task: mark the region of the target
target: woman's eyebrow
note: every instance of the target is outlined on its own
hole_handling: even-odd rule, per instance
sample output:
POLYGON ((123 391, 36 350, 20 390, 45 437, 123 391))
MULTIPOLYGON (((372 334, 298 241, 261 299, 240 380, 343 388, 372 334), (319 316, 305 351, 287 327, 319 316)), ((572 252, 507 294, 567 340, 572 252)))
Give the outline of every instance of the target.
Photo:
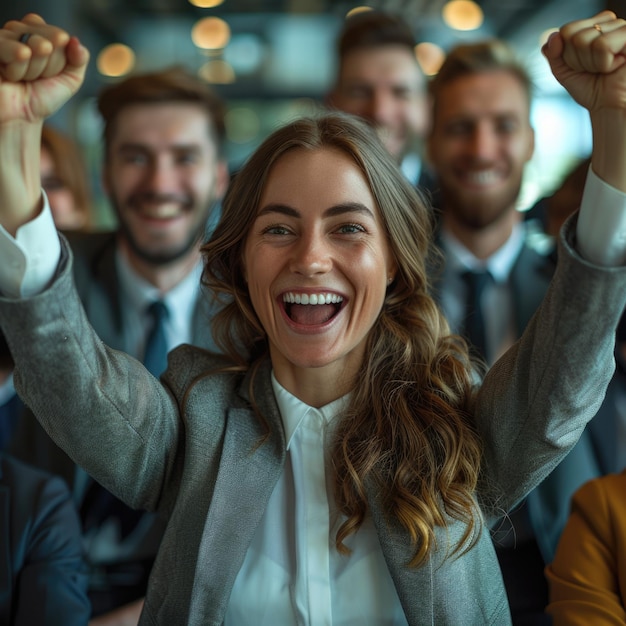
POLYGON ((331 217, 340 215, 346 213, 354 213, 354 212, 363 214, 370 218, 374 219, 374 213, 368 207, 361 203, 357 202, 349 202, 347 203, 343 203, 329 207, 324 213, 324 217, 331 217))
MULTIPOLYGON (((360 213, 374 219, 374 214, 371 209, 361 203, 355 202, 348 202, 331 206, 323 212, 323 217, 333 217, 347 213, 360 213)), ((258 216, 260 216, 272 213, 277 213, 296 218, 301 217, 301 212, 294 208, 288 205, 277 203, 270 203, 258 211, 258 216)))

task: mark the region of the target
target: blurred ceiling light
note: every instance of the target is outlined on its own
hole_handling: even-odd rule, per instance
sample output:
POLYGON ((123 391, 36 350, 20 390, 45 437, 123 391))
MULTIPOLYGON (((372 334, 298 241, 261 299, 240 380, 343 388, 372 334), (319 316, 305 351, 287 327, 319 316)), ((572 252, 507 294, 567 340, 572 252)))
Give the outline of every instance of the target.
POLYGON ((201 8, 213 8, 218 6, 222 4, 225 0, 188 0, 191 5, 201 8))
POLYGON ((198 47, 204 49, 220 49, 226 47, 230 39, 231 33, 230 28, 226 22, 220 18, 216 17, 207 17, 196 22, 192 29, 191 36, 193 43, 198 47))
POLYGON ((104 76, 117 77, 127 74, 132 70, 135 64, 135 55, 131 48, 121 43, 116 43, 107 46, 101 50, 97 57, 96 63, 98 71, 104 76))
POLYGON ((235 73, 231 65, 222 59, 213 59, 202 65, 198 71, 199 76, 208 82, 214 84, 232 84, 235 80, 235 73))
POLYGON ((350 10, 346 13, 346 18, 348 18, 359 13, 365 12, 374 10, 371 7, 367 6, 357 6, 350 10))
POLYGON ((445 58, 445 53, 443 49, 436 44, 429 42, 423 42, 415 45, 415 55, 422 70, 426 76, 433 76, 438 72, 445 58))
POLYGON ((442 16, 445 23, 451 28, 462 31, 466 31, 478 29, 482 24, 484 20, 484 15, 480 6, 471 0, 451 0, 444 5, 442 12, 442 16))

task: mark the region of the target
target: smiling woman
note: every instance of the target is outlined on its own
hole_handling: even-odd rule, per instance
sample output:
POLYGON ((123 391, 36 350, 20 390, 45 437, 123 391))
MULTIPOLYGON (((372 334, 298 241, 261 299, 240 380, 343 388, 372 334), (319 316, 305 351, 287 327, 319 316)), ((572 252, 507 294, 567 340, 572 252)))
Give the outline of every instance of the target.
POLYGON ((172 351, 160 385, 140 362, 105 345, 90 326, 72 280, 72 258, 65 241, 54 237, 49 210, 32 184, 41 117, 65 103, 68 84, 80 84, 89 56, 77 41, 31 15, 0 30, 0 58, 15 59, 0 70, 0 94, 21 105, 3 114, 14 131, 0 134, 0 155, 23 146, 23 159, 0 169, 0 269, 19 255, 40 261, 26 277, 0 274, 0 323, 16 363, 16 386, 54 440, 102 484, 133 507, 159 511, 168 523, 151 576, 140 624, 174 623, 273 626, 277 624, 512 624, 505 591, 488 526, 517 503, 569 452, 596 411, 613 372, 614 330, 626 304, 626 250, 618 227, 603 230, 610 215, 626 215, 626 128, 606 99, 626 88, 626 66, 611 51, 626 47, 624 23, 609 12, 565 26, 544 50, 556 74, 587 108, 597 105, 591 196, 563 229, 557 269, 548 294, 520 341, 493 366, 480 386, 463 340, 453 336, 429 293, 432 210, 405 179, 370 125, 344 113, 298 120, 272 133, 238 173, 224 198, 220 223, 204 247, 203 284, 222 307, 212 326, 221 355, 185 344, 172 351), (18 38, 25 30, 51 41, 50 59, 25 62, 18 38), (56 243, 44 260, 40 252, 43 239, 56 243), (614 40, 606 49, 590 42, 600 36, 614 40), (22 119, 23 111, 35 108, 35 119, 22 119), (603 36, 592 27, 602 22, 603 36))
POLYGON ((247 276, 252 306, 268 338, 273 367, 278 379, 283 380, 296 374, 282 371, 299 369, 299 397, 309 404, 323 406, 354 386, 354 377, 363 359, 366 338, 381 310, 389 276, 395 273, 387 242, 387 235, 365 178, 352 159, 336 149, 292 151, 274 164, 266 182, 256 218, 246 239, 243 270, 247 276), (320 395, 319 388, 325 388, 329 393, 320 395), (286 293, 293 302, 286 306, 286 293), (339 307, 332 305, 333 295, 339 307))
POLYGON ((204 251, 206 261, 205 282, 214 292, 231 294, 232 300, 214 321, 220 346, 234 361, 245 362, 248 355, 270 356, 275 377, 281 385, 309 405, 321 407, 353 390, 346 419, 339 421, 332 454, 339 505, 346 518, 337 535, 337 548, 345 553, 344 540, 360 528, 368 507, 364 484, 367 479, 378 482, 416 540, 413 561, 420 564, 432 547, 434 519, 443 519, 445 509, 454 510, 468 523, 462 543, 474 539, 473 497, 480 461, 480 445, 469 411, 471 384, 466 349, 450 335, 447 324, 429 294, 425 260, 430 256, 432 211, 395 167, 367 125, 345 115, 337 114, 316 120, 303 120, 285 127, 263 145, 237 177, 225 199, 222 221, 204 251), (321 313, 301 311, 317 307, 290 304, 328 293, 338 301, 321 313), (415 485, 438 514, 424 514, 412 495, 415 485), (449 485, 444 489, 428 485, 432 477, 446 474, 449 485))

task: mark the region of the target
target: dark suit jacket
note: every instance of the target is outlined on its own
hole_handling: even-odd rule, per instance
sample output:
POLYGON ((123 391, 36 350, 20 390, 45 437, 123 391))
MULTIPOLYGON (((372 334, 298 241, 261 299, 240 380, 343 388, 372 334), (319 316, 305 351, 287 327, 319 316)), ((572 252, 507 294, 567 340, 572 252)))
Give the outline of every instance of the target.
MULTIPOLYGON (((152 574, 141 624, 220 625, 236 577, 286 459, 286 442, 270 379, 270 363, 263 364, 251 391, 249 377, 230 372, 208 375, 221 361, 196 347, 184 346, 171 353, 169 367, 160 386, 137 361, 102 344, 93 332, 71 285, 69 258, 65 249, 57 279, 42 294, 22 300, 0 298, 0 326, 4 329, 16 362, 15 387, 34 408, 46 430, 102 483, 133 506, 161 512, 169 521, 152 574), (251 392, 272 429, 264 445, 257 445, 264 430, 250 404, 251 392), (22 341, 25 332, 32 341, 22 341)), ((587 421, 596 413, 613 370, 614 329, 626 303, 626 268, 599 268, 580 259, 565 241, 558 268, 545 300, 520 341, 487 373, 472 410, 485 447, 476 498, 486 521, 472 549, 457 558, 449 557, 450 542, 457 541, 466 527, 452 518, 435 531, 435 550, 422 568, 406 567, 413 550, 410 537, 384 513, 384 500, 374 484, 367 485, 368 499, 385 558, 409 624, 491 624, 500 626, 510 623, 506 597, 488 526, 546 477, 577 441, 587 421)), ((573 226, 567 228, 571 243, 573 226)))
POLYGON ((83 559, 79 523, 68 489, 61 480, 22 463, 5 454, 0 455, 0 624, 14 626, 86 626, 91 608, 87 598, 87 571, 83 559))

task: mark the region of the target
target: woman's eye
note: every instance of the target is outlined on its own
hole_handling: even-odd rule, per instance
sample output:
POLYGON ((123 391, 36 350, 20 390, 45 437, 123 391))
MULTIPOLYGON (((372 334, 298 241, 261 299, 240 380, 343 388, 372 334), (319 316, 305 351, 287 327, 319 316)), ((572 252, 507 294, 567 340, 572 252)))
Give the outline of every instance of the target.
POLYGON ((263 234, 276 235, 287 235, 290 231, 286 227, 278 225, 273 225, 263 229, 263 234))
POLYGON ((361 225, 357 224, 345 224, 340 226, 338 230, 341 234, 348 234, 361 233, 366 231, 361 225))

